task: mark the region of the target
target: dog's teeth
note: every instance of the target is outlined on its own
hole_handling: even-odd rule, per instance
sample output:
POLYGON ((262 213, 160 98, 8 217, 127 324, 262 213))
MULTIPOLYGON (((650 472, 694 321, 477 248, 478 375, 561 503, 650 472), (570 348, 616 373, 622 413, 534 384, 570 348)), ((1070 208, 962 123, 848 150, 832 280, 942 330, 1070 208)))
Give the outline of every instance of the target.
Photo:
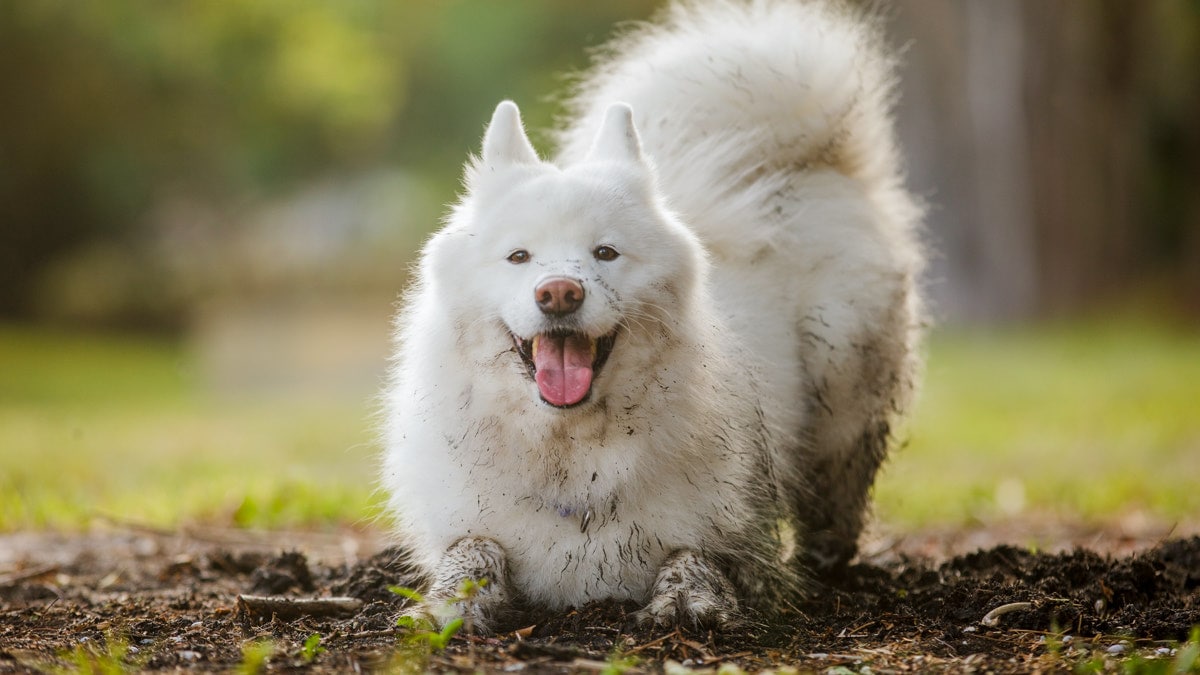
POLYGON ((535 359, 537 355, 540 339, 540 335, 535 335, 532 341, 531 352, 531 357, 535 359))
POLYGON ((589 341, 590 343, 590 350, 591 356, 594 361, 598 351, 598 344, 597 340, 593 339, 589 341))

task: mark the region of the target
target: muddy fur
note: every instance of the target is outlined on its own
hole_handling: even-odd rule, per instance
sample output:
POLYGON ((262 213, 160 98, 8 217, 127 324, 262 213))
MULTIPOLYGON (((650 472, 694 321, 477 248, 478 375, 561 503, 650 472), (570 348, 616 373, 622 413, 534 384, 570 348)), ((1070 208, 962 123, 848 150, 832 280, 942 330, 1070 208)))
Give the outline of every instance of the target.
POLYGON ((499 578, 476 623, 518 600, 555 611, 601 598, 643 603, 642 621, 736 623, 745 605, 769 612, 795 597, 805 578, 843 565, 854 555, 873 480, 915 388, 922 310, 917 286, 922 258, 916 235, 921 212, 904 188, 891 125, 893 63, 881 47, 875 19, 830 2, 710 1, 672 5, 652 23, 631 28, 613 41, 576 85, 552 162, 536 156, 511 101, 496 107, 479 156, 467 162, 464 194, 422 253, 420 268, 396 324, 397 347, 387 394, 383 480, 410 561, 439 587, 479 574, 479 559, 499 578), (574 289, 571 303, 544 301, 563 288, 574 289))

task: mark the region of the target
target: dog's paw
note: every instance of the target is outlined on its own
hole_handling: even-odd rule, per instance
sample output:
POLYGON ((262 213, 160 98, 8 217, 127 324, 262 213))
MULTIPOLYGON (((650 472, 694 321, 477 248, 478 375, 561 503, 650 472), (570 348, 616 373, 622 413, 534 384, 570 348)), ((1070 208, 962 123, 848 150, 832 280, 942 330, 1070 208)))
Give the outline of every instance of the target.
POLYGON ((402 615, 411 617, 416 625, 426 622, 442 629, 457 619, 461 619, 466 629, 476 634, 490 634, 496 620, 510 603, 507 582, 507 566, 504 552, 496 542, 482 538, 463 538, 447 549, 437 570, 433 581, 420 602, 407 608, 402 615))
POLYGON ((694 626, 726 627, 740 624, 742 619, 734 589, 726 577, 697 553, 683 549, 671 555, 664 563, 657 576, 649 604, 633 616, 640 625, 674 626, 682 624, 694 626))
POLYGON ((802 555, 803 564, 819 579, 835 579, 840 577, 846 572, 850 561, 858 551, 855 539, 842 534, 827 530, 808 534, 806 538, 806 546, 802 555))
POLYGON ((429 630, 443 628, 446 623, 454 617, 449 617, 446 622, 441 622, 434 611, 435 607, 424 601, 412 602, 404 607, 397 622, 398 626, 407 628, 411 630, 429 630))

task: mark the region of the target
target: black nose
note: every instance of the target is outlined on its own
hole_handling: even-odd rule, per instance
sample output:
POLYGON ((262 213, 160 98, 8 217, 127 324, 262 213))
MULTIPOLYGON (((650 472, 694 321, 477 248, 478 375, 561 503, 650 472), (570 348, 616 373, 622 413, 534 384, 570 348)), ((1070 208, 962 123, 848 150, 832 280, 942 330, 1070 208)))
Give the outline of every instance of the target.
POLYGON ((554 277, 544 281, 535 288, 534 294, 536 302, 542 312, 551 315, 563 315, 575 312, 582 304, 585 296, 584 289, 578 281, 564 277, 554 277))

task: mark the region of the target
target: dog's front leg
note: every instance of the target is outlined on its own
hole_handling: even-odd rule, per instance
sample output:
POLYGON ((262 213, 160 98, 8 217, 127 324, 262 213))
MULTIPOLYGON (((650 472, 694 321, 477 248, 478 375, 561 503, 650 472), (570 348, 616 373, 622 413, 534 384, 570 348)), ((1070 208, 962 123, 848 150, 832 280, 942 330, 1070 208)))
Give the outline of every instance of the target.
POLYGON ((480 537, 465 537, 452 544, 443 555, 421 606, 411 609, 408 614, 429 618, 442 627, 456 618, 463 618, 466 628, 479 634, 491 634, 494 622, 509 602, 506 555, 499 544, 493 540, 480 537))
POLYGON ((724 626, 739 623, 741 617, 734 588, 726 577, 713 563, 694 551, 685 549, 671 553, 658 572, 649 604, 634 615, 640 624, 652 623, 663 627, 688 622, 695 626, 724 626))

